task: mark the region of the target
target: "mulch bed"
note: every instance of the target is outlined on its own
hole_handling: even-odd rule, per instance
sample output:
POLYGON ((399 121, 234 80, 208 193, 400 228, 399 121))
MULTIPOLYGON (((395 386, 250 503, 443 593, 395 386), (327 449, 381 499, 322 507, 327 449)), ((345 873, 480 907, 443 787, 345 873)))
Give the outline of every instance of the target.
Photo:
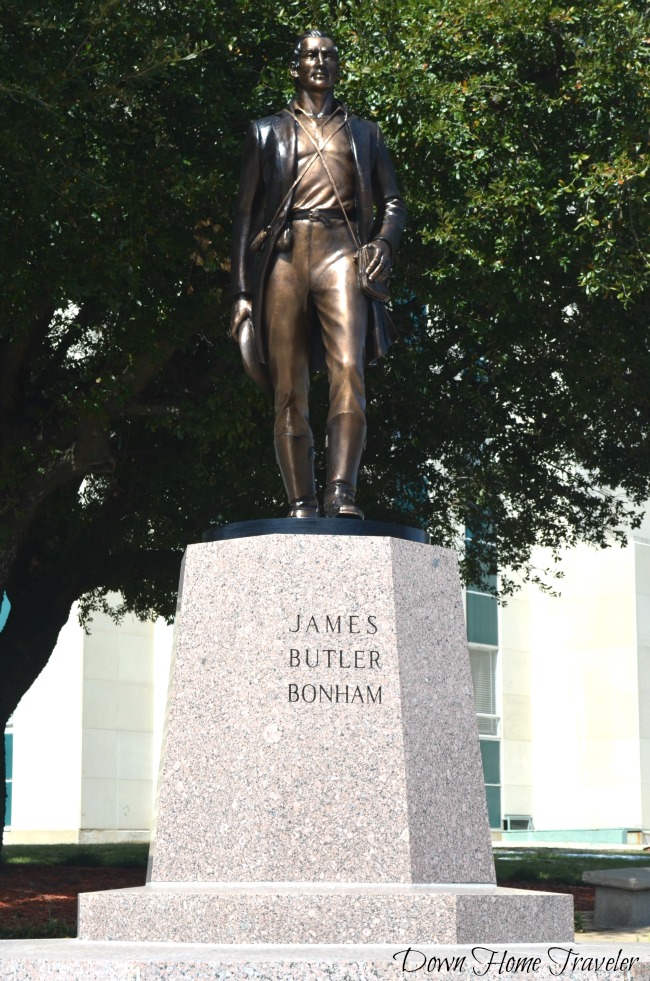
MULTIPOLYGON (((145 869, 95 868, 17 864, 0 866, 0 936, 6 939, 15 931, 19 936, 27 928, 46 931, 53 921, 61 927, 67 927, 71 934, 76 933, 77 913, 77 897, 78 893, 145 885, 145 869)), ((575 910, 580 912, 594 910, 595 888, 588 886, 569 886, 551 883, 507 882, 507 887, 573 894, 575 910)))
POLYGON ((77 913, 77 897, 79 893, 144 885, 146 876, 145 869, 136 869, 8 864, 0 866, 0 935, 6 939, 14 928, 19 932, 28 927, 44 928, 53 921, 66 925, 76 933, 77 913))
POLYGON ((577 912, 588 912, 594 910, 595 902, 595 887, 586 885, 582 886, 573 886, 556 883, 535 883, 525 881, 521 882, 514 881, 501 883, 504 887, 557 893, 572 894, 574 898, 574 910, 577 912))

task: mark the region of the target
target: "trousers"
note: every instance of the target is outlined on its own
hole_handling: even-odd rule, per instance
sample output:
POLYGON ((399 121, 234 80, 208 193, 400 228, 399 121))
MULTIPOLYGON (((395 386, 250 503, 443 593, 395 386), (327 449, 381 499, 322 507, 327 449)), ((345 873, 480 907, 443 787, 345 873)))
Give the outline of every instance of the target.
POLYGON ((364 370, 368 311, 366 299, 358 288, 354 254, 356 249, 345 221, 337 218, 328 223, 306 219, 292 221, 293 243, 291 251, 277 253, 265 289, 265 314, 268 343, 269 366, 275 394, 275 435, 311 436, 309 416, 310 361, 312 337, 312 309, 316 314, 320 323, 329 383, 329 405, 328 422, 342 413, 352 413, 365 423, 366 408, 364 370))

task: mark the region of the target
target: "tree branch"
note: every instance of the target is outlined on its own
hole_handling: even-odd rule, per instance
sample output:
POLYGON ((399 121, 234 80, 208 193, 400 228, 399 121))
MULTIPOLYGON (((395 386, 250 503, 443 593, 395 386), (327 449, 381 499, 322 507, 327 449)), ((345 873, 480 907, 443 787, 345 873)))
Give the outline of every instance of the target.
POLYGON ((27 329, 2 344, 0 350, 4 349, 0 361, 0 408, 1 412, 14 411, 19 400, 19 389, 27 370, 27 362, 35 347, 40 344, 47 333, 54 313, 54 307, 51 297, 47 296, 34 304, 27 329))

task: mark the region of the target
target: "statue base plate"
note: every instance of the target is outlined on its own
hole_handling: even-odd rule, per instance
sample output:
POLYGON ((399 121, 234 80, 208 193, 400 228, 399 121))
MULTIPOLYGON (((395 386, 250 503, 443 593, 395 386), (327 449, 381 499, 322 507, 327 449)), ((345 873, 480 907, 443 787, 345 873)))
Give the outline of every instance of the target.
POLYGON ((285 518, 283 519, 259 519, 232 523, 211 529, 204 534, 203 542, 221 541, 268 535, 296 535, 353 536, 385 537, 416 542, 430 545, 430 536, 425 530, 386 522, 348 518, 285 518))

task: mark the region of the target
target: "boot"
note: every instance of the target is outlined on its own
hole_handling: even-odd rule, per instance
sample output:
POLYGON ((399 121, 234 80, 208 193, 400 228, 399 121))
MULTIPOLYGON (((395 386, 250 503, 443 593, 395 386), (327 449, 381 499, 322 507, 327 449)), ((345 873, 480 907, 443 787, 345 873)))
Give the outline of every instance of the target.
POLYGON ((365 444, 366 424, 363 418, 353 413, 341 413, 327 423, 327 481, 324 498, 325 516, 329 518, 349 518, 364 519, 364 514, 355 503, 355 497, 358 473, 362 452, 365 444))
POLYGON ((295 436, 287 434, 276 435, 274 442, 276 455, 291 508, 287 516, 291 518, 319 518, 319 506, 316 493, 314 470, 314 454, 313 439, 309 436, 295 436))

